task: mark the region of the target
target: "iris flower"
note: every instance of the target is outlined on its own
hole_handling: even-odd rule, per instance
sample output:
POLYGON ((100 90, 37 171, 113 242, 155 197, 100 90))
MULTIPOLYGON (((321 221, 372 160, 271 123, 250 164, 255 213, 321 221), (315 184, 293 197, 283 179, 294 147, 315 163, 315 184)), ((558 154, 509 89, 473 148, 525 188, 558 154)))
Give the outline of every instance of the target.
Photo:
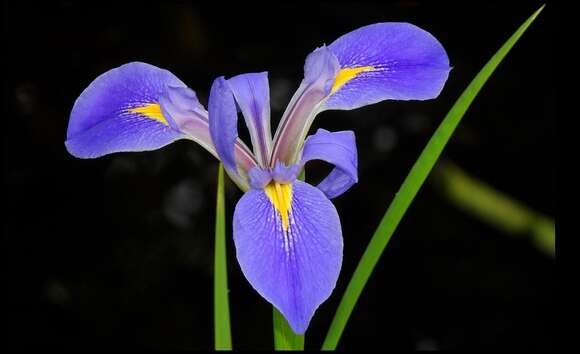
POLYGON ((198 100, 195 93, 170 72, 145 63, 132 62, 106 72, 94 80, 77 99, 71 112, 65 145, 71 154, 80 158, 94 158, 114 152, 154 150, 180 139, 189 139, 201 145, 222 162, 230 178, 245 192, 236 205, 233 220, 233 233, 237 260, 244 275, 256 291, 284 315, 294 332, 303 335, 316 309, 332 294, 341 268, 343 249, 343 240, 339 215, 330 200, 342 194, 358 181, 355 136, 352 131, 330 132, 321 128, 313 135, 307 136, 316 115, 325 110, 350 110, 385 100, 425 100, 438 96, 448 76, 450 66, 444 47, 429 33, 409 23, 378 23, 360 28, 342 36, 329 45, 319 47, 307 56, 304 67, 304 78, 286 109, 272 139, 270 122, 269 87, 267 72, 243 74, 227 79, 219 77, 212 83, 207 111, 198 100), (335 166, 316 187, 296 178, 298 174, 311 160, 323 160, 335 166), (243 116, 251 137, 252 149, 239 139, 237 129, 238 112, 243 116))

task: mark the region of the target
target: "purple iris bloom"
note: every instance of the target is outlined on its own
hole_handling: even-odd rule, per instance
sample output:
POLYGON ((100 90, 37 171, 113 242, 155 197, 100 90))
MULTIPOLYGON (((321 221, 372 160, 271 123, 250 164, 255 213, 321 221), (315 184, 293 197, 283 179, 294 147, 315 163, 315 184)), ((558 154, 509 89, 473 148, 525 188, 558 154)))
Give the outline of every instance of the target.
POLYGON ((330 132, 320 128, 314 135, 306 136, 317 113, 327 110, 349 110, 386 100, 423 100, 438 97, 449 74, 449 60, 443 47, 431 34, 409 23, 379 23, 360 28, 344 35, 329 45, 318 48, 306 57, 304 78, 285 111, 273 138, 271 134, 268 76, 266 72, 239 75, 229 79, 218 77, 211 87, 208 111, 197 101, 196 94, 170 72, 145 63, 130 63, 103 73, 87 87, 74 104, 68 126, 66 146, 71 155, 82 158, 93 158, 114 152, 158 149, 178 139, 191 139, 221 160, 230 178, 245 192, 235 208, 233 230, 237 259, 245 276, 258 293, 275 306, 285 317, 295 333, 304 334, 317 307, 329 297, 334 288, 341 268, 343 244, 339 215, 330 200, 342 194, 358 181, 355 137, 352 131, 330 132), (315 187, 296 178, 307 162, 321 159, 336 167, 315 187), (252 150, 238 138, 237 120, 240 111, 250 132, 252 150))

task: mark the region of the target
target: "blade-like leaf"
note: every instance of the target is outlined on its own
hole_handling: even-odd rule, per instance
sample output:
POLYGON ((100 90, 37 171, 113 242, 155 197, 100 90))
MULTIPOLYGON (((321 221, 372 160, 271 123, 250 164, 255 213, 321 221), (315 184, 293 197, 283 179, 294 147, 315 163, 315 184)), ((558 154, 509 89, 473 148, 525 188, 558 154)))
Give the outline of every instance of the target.
POLYGON ((397 226, 436 162, 446 144, 465 113, 480 90, 506 55, 542 10, 543 6, 523 23, 481 70, 465 90, 448 113, 432 137, 412 168, 386 212, 368 245, 349 283, 336 312, 322 347, 323 350, 334 350, 338 343, 352 311, 368 279, 397 226))
POLYGON ((227 275, 226 250, 225 233, 225 205, 224 172, 221 162, 219 166, 216 211, 215 238, 214 273, 214 324, 215 350, 232 350, 228 294, 227 275))

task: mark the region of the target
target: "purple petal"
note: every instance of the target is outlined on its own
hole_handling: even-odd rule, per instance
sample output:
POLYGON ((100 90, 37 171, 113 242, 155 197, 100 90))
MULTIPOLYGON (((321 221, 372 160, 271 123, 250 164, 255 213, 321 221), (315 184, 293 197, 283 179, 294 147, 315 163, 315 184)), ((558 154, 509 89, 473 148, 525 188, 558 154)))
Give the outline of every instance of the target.
POLYGON ((171 126, 167 118, 162 112, 158 100, 165 92, 167 85, 184 88, 185 84, 168 71, 144 63, 134 62, 113 69, 99 76, 81 94, 74 104, 68 125, 66 147, 72 155, 82 158, 93 158, 115 152, 126 151, 141 151, 157 149, 178 139, 185 138, 185 134, 171 126))
POLYGON ((379 23, 360 28, 344 35, 327 47, 318 48, 307 57, 305 68, 305 77, 285 112, 274 138, 274 146, 270 167, 278 160, 288 164, 296 163, 298 152, 316 115, 322 111, 330 109, 353 109, 388 99, 407 100, 422 100, 436 97, 442 89, 450 70, 448 57, 443 47, 431 34, 413 25, 406 23, 379 23))
POLYGON ((235 144, 238 137, 237 126, 237 122, 238 116, 234 97, 224 77, 220 77, 215 79, 212 85, 209 98, 209 124, 211 137, 220 159, 224 164, 225 167, 231 171, 237 171, 235 156, 235 144))
POLYGON ((334 289, 341 268, 343 244, 340 221, 336 209, 320 190, 300 181, 296 181, 291 185, 285 185, 290 196, 289 221, 286 229, 280 213, 264 190, 251 189, 241 198, 235 209, 233 230, 237 259, 245 276, 258 293, 275 306, 284 315, 294 332, 303 335, 317 307, 328 298, 334 289))
POLYGON ((250 135, 256 158, 264 166, 266 166, 270 157, 271 149, 270 107, 269 86, 267 72, 257 73, 244 74, 236 76, 227 80, 237 103, 245 119, 250 135))
POLYGON ((238 138, 237 125, 238 115, 234 97, 229 85, 223 77, 215 79, 210 91, 209 104, 209 129, 212 141, 215 147, 220 160, 223 162, 227 172, 234 181, 243 181, 241 184, 237 182, 238 186, 243 190, 247 190, 249 186, 247 174, 251 168, 258 165, 253 155, 243 142, 238 138))
POLYGON ((73 136, 66 141, 65 145, 69 153, 78 158, 95 158, 115 152, 144 151, 153 150, 160 148, 176 140, 185 138, 184 135, 167 127, 164 127, 152 120, 140 120, 134 116, 130 116, 114 119, 106 119, 89 129, 73 136))
POLYGON ((312 160, 323 160, 336 166, 324 180, 317 186, 328 198, 332 199, 342 194, 358 181, 357 167, 358 163, 355 136, 352 131, 330 132, 319 128, 316 134, 309 136, 306 141, 304 146, 302 155, 301 166, 312 160))
POLYGON ((329 45, 329 49, 335 54, 340 64, 341 70, 332 89, 333 93, 326 103, 326 109, 353 109, 387 99, 406 100, 423 100, 437 97, 447 79, 450 68, 447 54, 437 39, 428 32, 408 23, 378 23, 360 28, 344 35, 329 45))
POLYGON ((317 49, 307 56, 304 68, 304 78, 300 86, 292 98, 285 112, 277 129, 274 140, 274 147, 270 167, 273 167, 278 160, 290 166, 296 163, 304 140, 315 116, 322 108, 323 101, 328 95, 335 78, 339 70, 339 64, 335 56, 327 47, 323 46, 317 49))
MULTIPOLYGON (((211 137, 209 126, 208 113, 198 101, 194 91, 185 87, 166 86, 165 94, 159 99, 162 112, 171 126, 186 134, 186 138, 196 142, 208 150, 217 158, 219 158, 211 137)), ((255 159, 249 150, 241 140, 236 139, 234 146, 234 157, 237 164, 244 172, 256 165, 255 159)), ((233 181, 243 190, 247 190, 249 187, 247 179, 243 176, 228 170, 228 174, 233 181)))

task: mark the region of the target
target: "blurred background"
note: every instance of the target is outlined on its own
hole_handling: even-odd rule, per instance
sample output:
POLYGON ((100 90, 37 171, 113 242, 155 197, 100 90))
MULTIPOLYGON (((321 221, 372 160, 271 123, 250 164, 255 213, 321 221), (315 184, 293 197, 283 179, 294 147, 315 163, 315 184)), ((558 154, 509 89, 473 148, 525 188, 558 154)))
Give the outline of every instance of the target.
MULTIPOLYGON (((431 32, 446 47, 453 69, 439 99, 421 102, 388 101, 353 111, 329 111, 319 115, 312 129, 355 130, 359 153, 359 183, 334 202, 341 216, 345 244, 343 268, 334 294, 318 310, 307 332, 306 349, 319 348, 344 289, 376 226, 403 180, 440 121, 475 74, 540 3, 434 2, 402 1, 361 4, 351 3, 260 5, 175 1, 145 3, 4 1, 3 6, 4 77, 3 84, 3 233, 1 250, 6 278, 2 291, 10 296, 2 315, 5 339, 1 347, 80 348, 212 349, 213 343, 212 289, 213 239, 217 161, 200 147, 184 140, 152 152, 116 154, 94 160, 75 159, 63 148, 68 118, 75 99, 96 76, 129 61, 143 61, 170 70, 197 92, 204 106, 214 77, 269 70, 273 128, 301 79, 304 59, 313 49, 365 24, 389 21, 411 22, 431 32)), ((338 348, 433 349, 551 349, 554 344, 555 259, 554 252, 555 177, 554 148, 555 90, 551 73, 558 12, 549 3, 480 93, 394 235, 360 299, 338 348)), ((229 226, 229 275, 234 349, 272 349, 271 307, 246 282, 235 259, 229 226)), ((331 169, 327 164, 310 163, 307 180, 313 184, 331 169)), ((228 218, 242 193, 229 182, 227 193, 228 218)))

